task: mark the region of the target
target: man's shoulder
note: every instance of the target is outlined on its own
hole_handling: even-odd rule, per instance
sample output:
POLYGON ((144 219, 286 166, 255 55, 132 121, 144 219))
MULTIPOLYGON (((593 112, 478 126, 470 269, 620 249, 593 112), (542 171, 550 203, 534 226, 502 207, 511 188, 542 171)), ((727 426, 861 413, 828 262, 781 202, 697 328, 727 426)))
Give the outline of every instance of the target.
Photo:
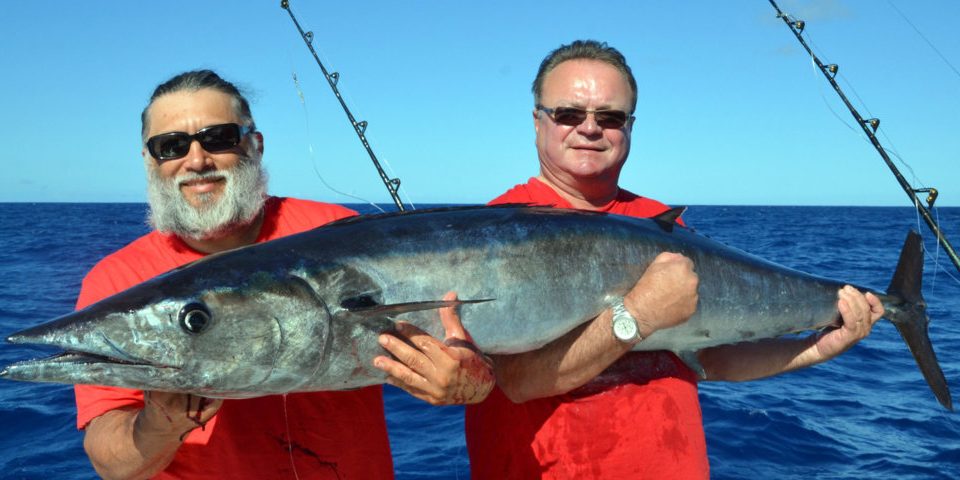
POLYGON ((611 212, 627 215, 648 217, 662 213, 672 207, 655 199, 638 195, 628 190, 621 188, 611 212))
POLYGON ((543 188, 543 184, 534 177, 529 179, 526 183, 518 184, 492 200, 488 204, 492 205, 512 203, 520 203, 544 205, 552 205, 556 203, 558 199, 556 195, 548 189, 543 188))
POLYGON ((291 197, 271 197, 271 201, 275 201, 285 209, 298 209, 320 211, 326 211, 347 212, 356 213, 350 209, 337 204, 306 199, 291 197))
POLYGON ((188 251, 178 251, 169 239, 155 231, 151 231, 101 259, 91 269, 84 278, 77 306, 82 307, 168 271, 192 259, 188 251))
POLYGON ((303 215, 320 219, 325 220, 324 224, 342 218, 358 215, 356 211, 337 204, 328 203, 310 200, 291 197, 271 197, 271 201, 275 202, 276 208, 275 212, 278 216, 303 215))
POLYGON ((287 197, 271 197, 268 201, 266 208, 267 215, 261 235, 261 241, 273 239, 305 231, 348 217, 354 216, 358 213, 346 207, 334 204, 287 197))
POLYGON ((117 250, 105 256, 94 265, 93 270, 99 270, 115 268, 116 266, 147 259, 158 256, 163 251, 172 248, 168 239, 161 234, 154 230, 136 239, 117 250))

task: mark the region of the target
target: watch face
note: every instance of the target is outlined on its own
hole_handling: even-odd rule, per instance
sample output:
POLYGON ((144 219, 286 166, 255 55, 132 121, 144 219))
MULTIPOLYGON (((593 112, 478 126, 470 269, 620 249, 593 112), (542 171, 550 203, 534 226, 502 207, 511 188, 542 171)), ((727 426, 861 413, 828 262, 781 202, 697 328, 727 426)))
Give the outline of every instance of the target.
POLYGON ((637 323, 630 318, 621 317, 614 320, 613 327, 616 337, 622 340, 632 340, 637 334, 637 323))

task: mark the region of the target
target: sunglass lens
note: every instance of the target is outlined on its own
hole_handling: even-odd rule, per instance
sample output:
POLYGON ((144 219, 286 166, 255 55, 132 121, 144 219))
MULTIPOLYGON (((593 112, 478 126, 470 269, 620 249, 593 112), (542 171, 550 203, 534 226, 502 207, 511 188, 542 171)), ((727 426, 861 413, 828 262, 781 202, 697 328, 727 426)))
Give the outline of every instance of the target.
POLYGON ((216 152, 226 150, 234 147, 240 143, 240 133, 238 125, 234 124, 227 124, 210 127, 202 131, 199 140, 204 149, 209 152, 216 152))
POLYGON ((587 113, 585 110, 567 107, 559 107, 554 110, 553 118, 556 122, 563 125, 572 126, 576 126, 582 123, 586 119, 587 113))
POLYGON ((148 145, 152 155, 157 159, 162 161, 180 158, 188 153, 191 141, 190 137, 182 133, 175 133, 171 134, 158 136, 151 139, 148 145))
POLYGON ((618 129, 624 126, 627 120, 628 115, 625 112, 616 110, 610 110, 606 111, 599 111, 594 114, 598 125, 603 128, 608 129, 618 129))

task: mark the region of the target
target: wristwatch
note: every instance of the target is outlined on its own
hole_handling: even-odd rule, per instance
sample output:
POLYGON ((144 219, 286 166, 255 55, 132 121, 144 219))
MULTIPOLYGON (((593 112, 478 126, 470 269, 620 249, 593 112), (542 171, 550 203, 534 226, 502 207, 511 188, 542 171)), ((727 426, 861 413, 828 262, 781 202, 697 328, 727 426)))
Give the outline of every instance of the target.
POLYGON ((629 312, 626 308, 623 302, 623 297, 619 297, 611 304, 612 312, 612 327, 614 336, 620 341, 626 343, 635 344, 644 339, 640 334, 638 324, 635 318, 629 312))

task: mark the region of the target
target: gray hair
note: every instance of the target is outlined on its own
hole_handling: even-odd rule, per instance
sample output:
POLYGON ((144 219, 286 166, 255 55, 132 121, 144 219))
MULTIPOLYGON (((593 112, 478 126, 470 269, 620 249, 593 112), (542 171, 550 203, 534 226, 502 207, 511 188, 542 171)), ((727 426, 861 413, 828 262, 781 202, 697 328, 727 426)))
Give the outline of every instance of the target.
POLYGON ((631 106, 631 112, 636 109, 637 95, 637 84, 630 68, 627 64, 625 57, 615 48, 608 46, 606 42, 600 42, 593 40, 577 40, 569 44, 563 45, 549 53, 542 62, 532 85, 532 90, 536 104, 540 105, 543 85, 546 75, 563 62, 574 60, 592 60, 607 63, 619 71, 630 86, 633 94, 631 106))
POLYGON ((228 95, 232 98, 235 110, 242 123, 256 130, 248 101, 237 87, 232 83, 225 80, 211 70, 205 70, 187 71, 175 76, 157 86, 141 114, 142 130, 142 135, 145 139, 149 126, 148 112, 153 103, 160 97, 167 94, 183 91, 188 91, 192 92, 207 88, 221 92, 228 95))

